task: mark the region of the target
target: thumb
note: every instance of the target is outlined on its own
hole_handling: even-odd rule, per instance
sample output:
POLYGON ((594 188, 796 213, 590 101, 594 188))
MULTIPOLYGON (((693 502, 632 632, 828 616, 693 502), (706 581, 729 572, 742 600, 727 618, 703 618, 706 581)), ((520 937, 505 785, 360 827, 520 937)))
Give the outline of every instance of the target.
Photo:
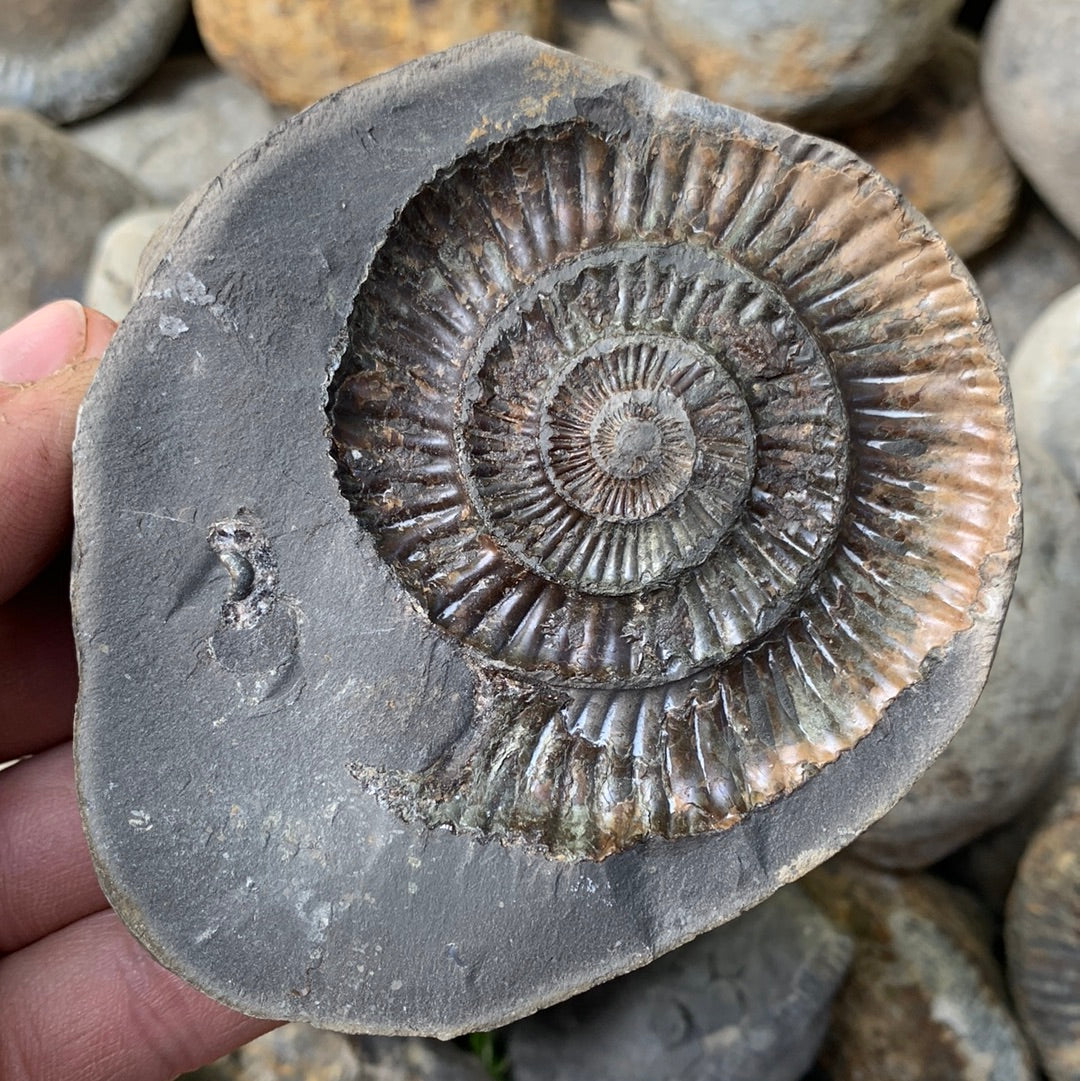
POLYGON ((116 325, 104 315, 66 299, 40 308, 0 335, 0 604, 17 592, 47 564, 65 538, 70 522, 71 449, 77 409, 116 325))

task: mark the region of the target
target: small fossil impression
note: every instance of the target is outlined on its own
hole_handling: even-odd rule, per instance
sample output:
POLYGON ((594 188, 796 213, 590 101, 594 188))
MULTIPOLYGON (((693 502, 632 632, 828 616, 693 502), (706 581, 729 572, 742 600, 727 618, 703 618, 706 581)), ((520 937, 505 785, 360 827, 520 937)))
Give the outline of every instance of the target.
POLYGON ((471 732, 420 774, 353 766, 355 776, 406 819, 537 846, 555 859, 601 859, 651 837, 674 838, 723 829, 800 786, 867 734, 901 691, 924 679, 938 652, 970 625, 986 561, 999 550, 1015 505, 997 496, 1015 483, 1000 379, 981 339, 978 303, 923 230, 898 221, 891 191, 816 160, 812 145, 778 148, 738 135, 656 123, 632 135, 580 122, 528 131, 462 157, 417 193, 397 217, 358 292, 328 408, 341 490, 384 561, 435 624, 465 646, 477 679, 471 732))

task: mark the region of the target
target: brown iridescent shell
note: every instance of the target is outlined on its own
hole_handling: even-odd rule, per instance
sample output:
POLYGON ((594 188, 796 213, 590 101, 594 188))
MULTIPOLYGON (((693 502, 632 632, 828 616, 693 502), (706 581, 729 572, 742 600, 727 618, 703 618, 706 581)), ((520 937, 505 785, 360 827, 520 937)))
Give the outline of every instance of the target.
POLYGON ((342 490, 382 558, 433 623, 466 647, 477 683, 474 723, 445 756, 420 774, 353 766, 358 779, 408 819, 537 845, 553 857, 600 859, 650 837, 672 838, 728 828, 756 807, 784 797, 858 742, 972 618, 986 565, 1015 521, 1015 457, 998 357, 987 352, 983 310, 939 243, 884 182, 817 160, 819 147, 790 132, 782 145, 658 120, 642 134, 580 122, 532 130, 467 154, 413 195, 391 227, 359 290, 329 401, 333 446, 342 490))

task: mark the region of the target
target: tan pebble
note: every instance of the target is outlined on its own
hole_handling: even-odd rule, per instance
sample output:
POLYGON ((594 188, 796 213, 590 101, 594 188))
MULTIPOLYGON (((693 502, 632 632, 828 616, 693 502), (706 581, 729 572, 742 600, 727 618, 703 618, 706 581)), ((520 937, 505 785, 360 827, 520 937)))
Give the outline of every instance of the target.
POLYGON ((803 880, 808 892, 839 925, 856 937, 855 955, 847 979, 836 998, 820 1061, 825 1076, 835 1081, 1031 1081, 1035 1075, 1028 1048, 1007 1006, 1002 977, 990 949, 991 932, 985 915, 972 897, 927 875, 894 876, 859 866, 857 862, 840 856, 803 880))
POLYGON ((490 32, 509 30, 549 38, 554 30, 554 0, 366 0, 312 0, 297 4, 283 4, 278 0, 195 0, 194 8, 199 30, 208 51, 221 66, 256 86, 270 101, 299 109, 337 89, 421 56, 490 32))
MULTIPOLYGON (((898 98, 910 73, 925 61, 959 5, 958 0, 823 0, 772 0, 768 3, 720 3, 715 0, 636 0, 658 46, 679 57, 690 73, 697 91, 718 101, 801 126, 819 126, 850 121, 879 112, 898 98)), ((630 0, 621 0, 623 6, 633 6, 630 0)))
POLYGON ((1057 299, 1032 325, 1016 349, 1009 373, 1014 395, 1018 438, 1042 443, 1072 483, 1074 490, 1080 493, 1080 427, 1076 422, 1076 404, 1080 397, 1080 287, 1076 287, 1057 299))
POLYGON ((134 299, 134 282, 141 255, 150 239, 172 212, 172 207, 158 207, 131 211, 115 219, 107 225, 98 238, 86 280, 85 303, 118 321, 126 315, 134 299))
POLYGON ((1029 189, 1022 197, 1020 210, 1004 237, 990 249, 977 257, 969 266, 986 303, 1004 355, 1011 362, 1018 342, 1040 314, 1058 297, 1080 283, 1080 242, 1059 223, 1029 189))
POLYGON ((1080 80, 1076 69, 1080 58, 1080 5, 1074 0, 1002 0, 994 6, 985 29, 982 80, 988 108, 1007 147, 1027 178, 1058 217, 1080 240, 1080 200, 1076 178, 1080 172, 1080 124, 1076 123, 1080 105, 1080 80))

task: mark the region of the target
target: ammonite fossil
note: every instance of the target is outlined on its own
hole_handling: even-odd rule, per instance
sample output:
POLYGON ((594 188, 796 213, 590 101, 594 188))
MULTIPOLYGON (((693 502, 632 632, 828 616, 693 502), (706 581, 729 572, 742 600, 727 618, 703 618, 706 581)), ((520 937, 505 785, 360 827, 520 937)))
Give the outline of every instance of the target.
POLYGON ((174 223, 172 247, 122 328, 87 401, 78 439, 76 617, 83 672, 78 758, 88 832, 110 899, 160 959, 246 1011, 370 1031, 452 1033, 504 1021, 632 967, 729 918, 833 852, 897 800, 969 711, 987 668, 1017 557, 1019 517, 1009 402, 988 321, 966 275, 930 228, 868 167, 837 147, 511 36, 498 36, 403 68, 321 103, 242 158, 174 223))
POLYGON ((470 648, 478 670, 477 727, 419 778, 385 779, 395 805, 437 824, 533 837, 557 855, 601 857, 652 835, 675 837, 729 826, 753 808, 793 789, 864 735, 923 663, 967 621, 1011 462, 995 453, 975 467, 964 453, 994 444, 1003 415, 985 409, 997 386, 954 393, 970 362, 961 352, 942 363, 943 326, 900 363, 873 307, 910 288, 908 277, 878 266, 881 250, 871 239, 892 207, 847 226, 829 217, 850 212, 841 187, 828 173, 787 169, 774 151, 678 127, 614 141, 586 123, 528 132, 463 159, 412 198, 379 251, 354 304, 347 348, 331 391, 333 434, 343 489, 379 553, 436 624, 470 648), (850 259, 839 294, 825 263, 850 259))

